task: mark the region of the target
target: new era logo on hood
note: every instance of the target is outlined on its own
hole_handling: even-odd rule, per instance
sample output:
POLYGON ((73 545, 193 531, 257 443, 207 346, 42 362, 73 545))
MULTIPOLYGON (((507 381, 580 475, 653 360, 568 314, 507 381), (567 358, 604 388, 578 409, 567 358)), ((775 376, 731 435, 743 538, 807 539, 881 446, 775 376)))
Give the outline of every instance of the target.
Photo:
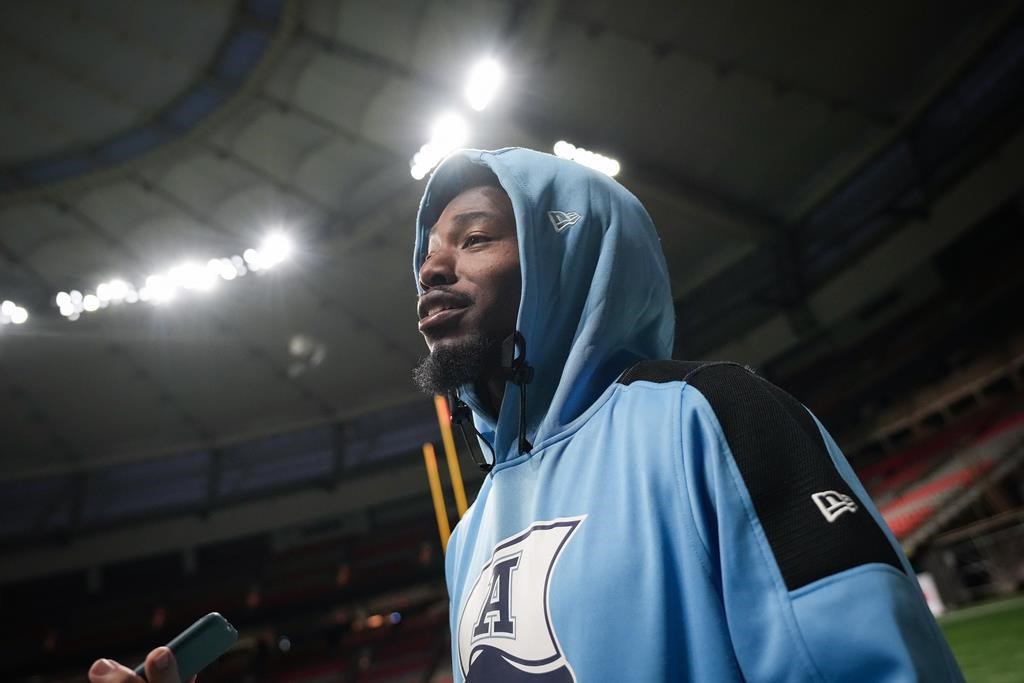
POLYGON ((810 496, 828 523, 832 523, 841 515, 847 512, 853 513, 857 511, 858 507, 851 497, 833 490, 829 490, 816 493, 810 496))
POLYGON ((569 227, 576 224, 583 216, 576 212, 549 211, 548 216, 556 232, 562 232, 569 227))

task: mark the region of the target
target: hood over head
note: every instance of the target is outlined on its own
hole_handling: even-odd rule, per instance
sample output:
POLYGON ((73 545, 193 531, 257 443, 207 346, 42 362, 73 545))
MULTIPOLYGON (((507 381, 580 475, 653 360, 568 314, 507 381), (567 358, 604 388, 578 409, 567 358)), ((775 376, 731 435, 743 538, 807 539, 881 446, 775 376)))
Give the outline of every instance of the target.
MULTIPOLYGON (((452 154, 435 170, 424 192, 418 213, 413 267, 418 288, 419 270, 426 255, 429 232, 450 200, 479 181, 479 165, 490 169, 510 198, 515 215, 522 283, 517 329, 525 340, 525 360, 535 371, 527 390, 526 435, 536 451, 580 417, 623 371, 640 360, 670 358, 674 334, 674 310, 666 264, 653 223, 640 202, 614 179, 575 162, 531 150, 510 148, 495 151, 463 150, 452 154)), ((493 447, 497 465, 518 458, 519 387, 508 382, 497 422, 484 413, 471 385, 463 385, 458 394, 473 410, 475 426, 493 447)))

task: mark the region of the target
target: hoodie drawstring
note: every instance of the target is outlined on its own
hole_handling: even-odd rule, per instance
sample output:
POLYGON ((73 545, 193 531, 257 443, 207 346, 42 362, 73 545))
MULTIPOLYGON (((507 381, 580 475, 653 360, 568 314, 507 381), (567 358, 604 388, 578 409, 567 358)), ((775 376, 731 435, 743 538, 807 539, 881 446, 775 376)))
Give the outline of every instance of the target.
POLYGON ((520 332, 516 331, 503 343, 503 358, 502 363, 506 373, 506 379, 519 387, 519 395, 518 450, 520 454, 531 452, 533 447, 526 437, 527 398, 526 393, 526 385, 533 380, 534 370, 526 361, 526 340, 520 332), (519 350, 518 356, 516 352, 517 346, 519 350))
MULTIPOLYGON (((517 331, 504 342, 502 352, 502 363, 506 379, 519 387, 518 454, 531 453, 533 446, 526 437, 526 422, 527 408, 526 385, 534 378, 534 368, 525 362, 526 342, 522 334, 517 331), (518 346, 519 353, 515 354, 518 346)), ((468 405, 459 398, 456 392, 449 392, 448 397, 451 424, 456 426, 474 461, 483 472, 490 472, 496 459, 494 450, 476 428, 472 418, 472 412, 468 405), (491 450, 492 462, 487 462, 479 445, 481 441, 491 450), (473 439, 467 431, 467 426, 472 433, 473 439)))
POLYGON ((486 444, 491 451, 492 463, 495 459, 494 451, 473 424, 471 408, 459 398, 455 392, 451 392, 448 396, 451 423, 457 426, 461 436, 474 461, 484 473, 490 472, 494 465, 486 461, 480 448, 480 441, 486 444), (473 434, 473 438, 466 432, 467 425, 473 434))

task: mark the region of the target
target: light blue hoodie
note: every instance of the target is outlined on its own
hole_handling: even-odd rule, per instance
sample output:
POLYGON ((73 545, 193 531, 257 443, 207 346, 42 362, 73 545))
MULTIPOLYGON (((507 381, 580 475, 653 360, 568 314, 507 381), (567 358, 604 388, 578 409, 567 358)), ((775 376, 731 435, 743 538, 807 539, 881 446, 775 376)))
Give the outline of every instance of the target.
POLYGON ((525 434, 533 449, 520 452, 518 386, 508 383, 497 423, 484 413, 470 385, 459 390, 495 460, 473 505, 452 535, 445 562, 451 605, 453 668, 456 681, 614 682, 675 681, 962 681, 918 588, 912 570, 835 444, 811 415, 788 395, 734 363, 672 363, 674 312, 666 266, 654 226, 639 201, 614 180, 575 163, 523 149, 457 152, 439 167, 428 184, 419 211, 414 261, 416 274, 425 256, 428 232, 449 200, 466 187, 474 164, 489 167, 511 199, 516 218, 523 286, 517 328, 525 340, 525 360, 535 371, 527 390, 525 434))

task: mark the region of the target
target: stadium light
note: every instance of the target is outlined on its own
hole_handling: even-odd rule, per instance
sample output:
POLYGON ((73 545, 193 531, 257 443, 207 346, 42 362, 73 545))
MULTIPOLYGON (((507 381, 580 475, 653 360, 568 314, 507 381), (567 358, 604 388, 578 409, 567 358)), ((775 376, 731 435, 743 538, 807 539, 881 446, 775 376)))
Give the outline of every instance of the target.
POLYGON ((17 325, 24 324, 28 319, 29 315, 27 309, 9 300, 4 300, 0 305, 0 325, 12 324, 17 325))
MULTIPOLYGON (((142 302, 158 305, 173 302, 181 292, 207 292, 215 288, 220 281, 232 281, 249 273, 270 269, 288 259, 294 251, 293 241, 283 230, 277 230, 267 235, 258 249, 248 248, 242 254, 206 260, 184 261, 166 271, 152 274, 145 278, 145 284, 137 289, 130 281, 117 277, 100 283, 93 292, 83 293, 77 290, 59 292, 54 299, 61 315, 69 320, 78 320, 83 313, 90 313, 112 306, 142 302)), ((23 317, 19 312, 14 318, 23 317)))
POLYGON ((240 275, 239 271, 231 258, 218 258, 216 259, 210 259, 207 263, 206 267, 213 277, 219 277, 225 281, 231 281, 240 275))
POLYGON ((140 299, 144 301, 151 301, 156 304, 168 302, 175 298, 175 289, 172 282, 166 276, 158 274, 147 276, 144 287, 140 291, 140 299))
MULTIPOLYGON (((119 278, 114 278, 109 281, 104 282, 97 286, 95 294, 101 302, 109 304, 119 304, 124 302, 130 298, 130 294, 133 290, 128 283, 119 278)), ((66 293, 62 292, 58 296, 58 307, 62 306, 61 299, 68 304, 68 297, 66 293), (65 297, 60 297, 62 293, 65 297)))
POLYGON ((432 129, 431 141, 438 149, 449 151, 462 146, 468 136, 468 127, 464 119, 456 113, 449 112, 437 118, 432 129))
POLYGON ((477 62, 470 71, 464 93, 469 105, 476 111, 483 111, 493 100, 504 81, 504 70, 496 60, 488 58, 477 62))
POLYGON ((259 248, 259 252, 262 258, 263 266, 268 268, 276 265, 287 259, 291 254, 293 250, 293 246, 291 241, 288 236, 279 231, 275 231, 267 236, 259 248))
POLYGON ((112 302, 117 303, 124 301, 128 297, 129 291, 127 283, 119 277, 111 280, 107 283, 110 296, 112 302))
POLYGON ((424 178, 443 158, 456 149, 464 146, 469 136, 469 128, 463 117, 453 112, 447 112, 437 119, 431 129, 431 138, 414 156, 410 164, 410 172, 413 178, 418 180, 424 178))
POLYGON ((172 268, 167 274, 168 279, 174 287, 190 291, 208 292, 216 285, 215 276, 209 269, 191 261, 186 261, 172 268))
POLYGON ((615 176, 621 171, 621 166, 617 160, 574 145, 563 140, 555 143, 553 150, 556 156, 572 160, 583 165, 599 171, 611 177, 615 176))

